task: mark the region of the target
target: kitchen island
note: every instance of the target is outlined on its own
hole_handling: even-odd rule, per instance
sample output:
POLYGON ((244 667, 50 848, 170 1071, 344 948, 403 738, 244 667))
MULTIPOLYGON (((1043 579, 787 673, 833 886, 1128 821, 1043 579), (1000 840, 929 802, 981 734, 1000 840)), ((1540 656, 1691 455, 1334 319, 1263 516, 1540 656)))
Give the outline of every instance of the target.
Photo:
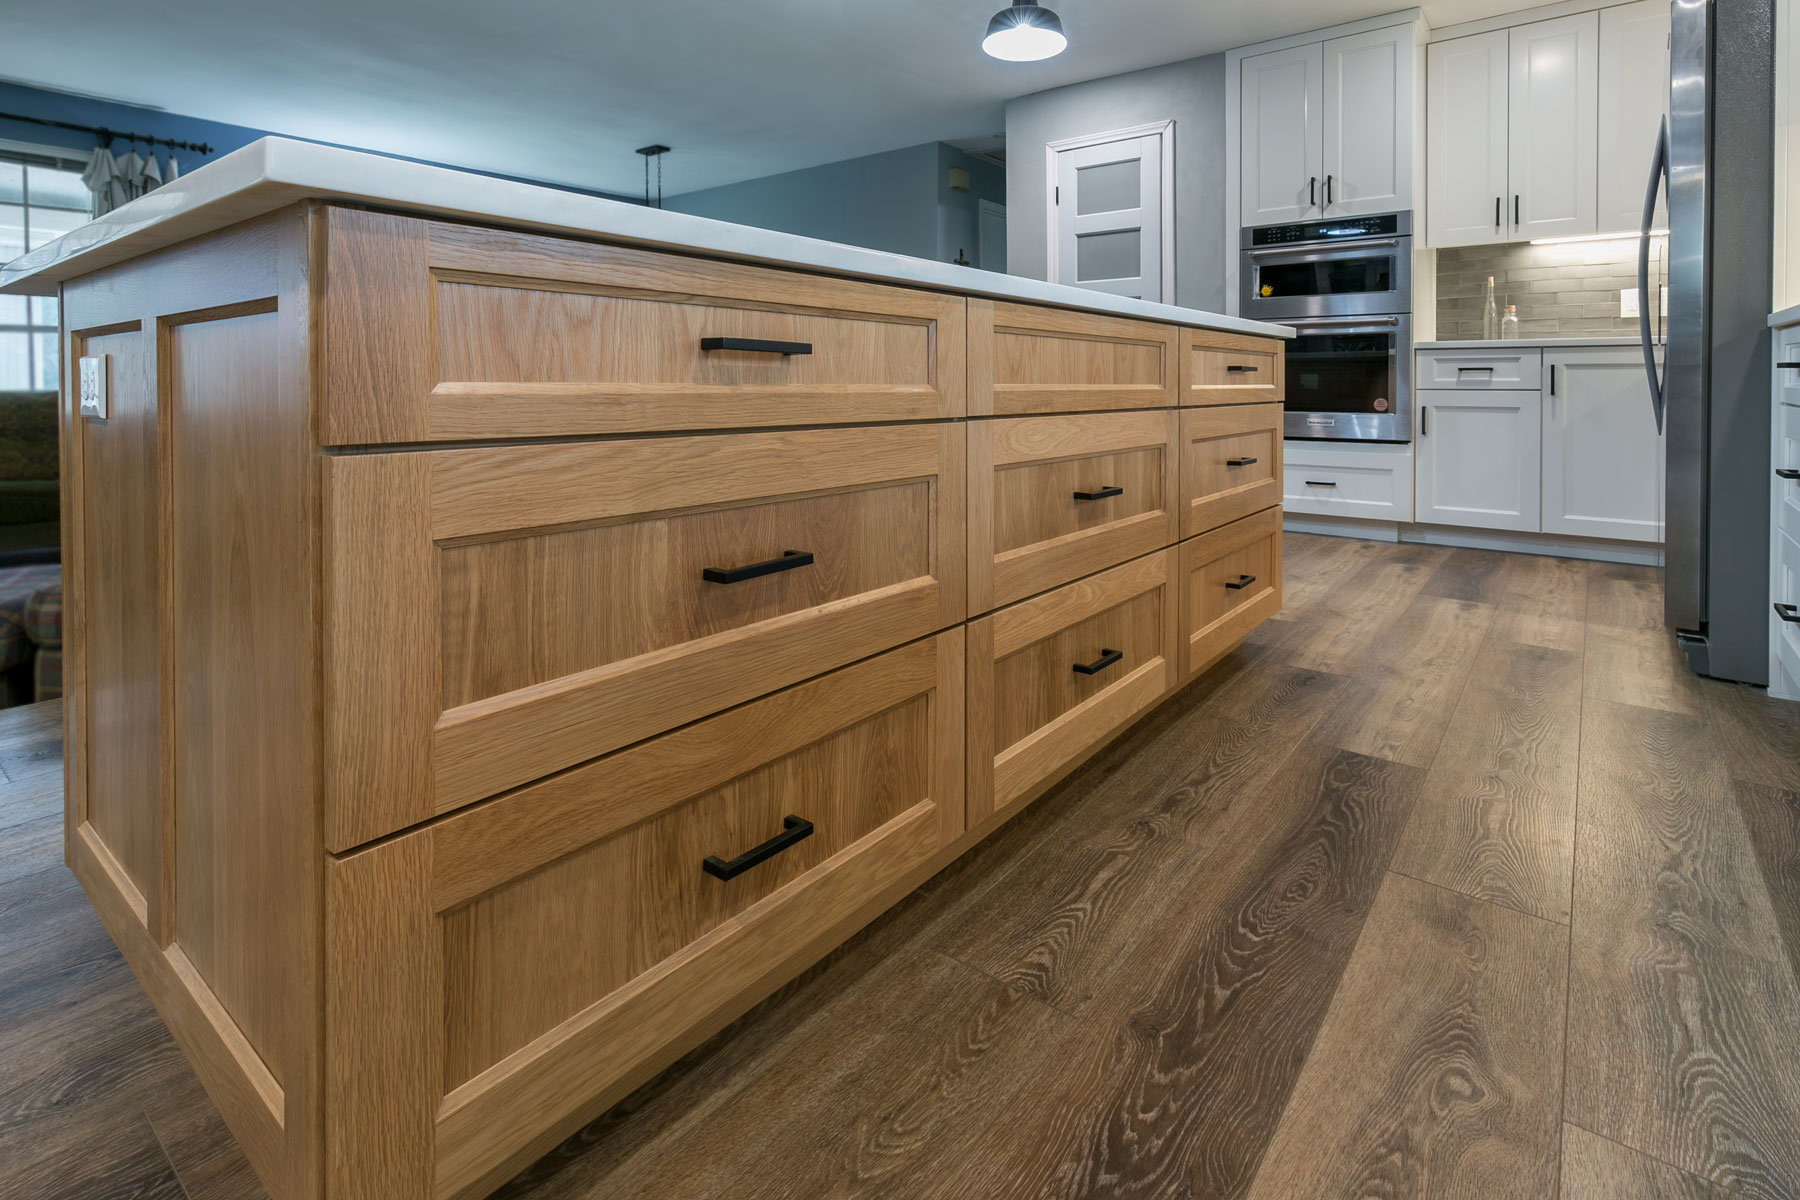
POLYGON ((1280 606, 1282 328, 846 247, 329 148, 266 139, 183 178, 0 270, 0 288, 62 297, 68 862, 273 1196, 311 1199, 479 1197, 793 976, 988 833, 1219 657, 1280 606))

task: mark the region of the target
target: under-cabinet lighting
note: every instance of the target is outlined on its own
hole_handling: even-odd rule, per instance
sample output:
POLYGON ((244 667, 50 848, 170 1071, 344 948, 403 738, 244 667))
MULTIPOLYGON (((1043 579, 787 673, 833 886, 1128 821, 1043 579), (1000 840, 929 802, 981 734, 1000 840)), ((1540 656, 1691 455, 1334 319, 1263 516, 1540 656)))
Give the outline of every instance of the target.
MULTIPOLYGON (((1568 244, 1625 240, 1637 240, 1643 235, 1638 232, 1619 232, 1603 234, 1563 236, 1531 239, 1529 244, 1535 245, 1568 244)), ((1648 232, 1650 237, 1667 237, 1669 232, 1667 229, 1655 229, 1648 232)))

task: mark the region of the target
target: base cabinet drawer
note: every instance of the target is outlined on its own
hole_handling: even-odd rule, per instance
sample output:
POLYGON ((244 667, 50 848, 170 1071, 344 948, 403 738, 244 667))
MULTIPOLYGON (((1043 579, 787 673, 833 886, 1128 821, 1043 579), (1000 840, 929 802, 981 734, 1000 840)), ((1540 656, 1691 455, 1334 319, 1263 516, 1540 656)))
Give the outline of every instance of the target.
POLYGON ((384 1114, 404 1113, 392 1135, 400 1147, 428 1147, 437 1196, 484 1194, 555 1137, 565 1135, 618 1097, 638 1065, 691 1030, 700 1030, 774 968, 835 931, 963 831, 963 632, 958 629, 900 648, 523 789, 334 863, 327 970, 340 1005, 331 1034, 348 1094, 393 1093, 384 1114), (382 1021, 360 1022, 358 1004, 393 1013, 382 1021))
POLYGON ((971 416, 1140 409, 1173 406, 1176 401, 1178 328, 1132 319, 971 298, 968 303, 969 411, 971 416))
POLYGON ((1279 340, 1183 328, 1181 346, 1182 364, 1181 401, 1182 405, 1232 405, 1282 402, 1285 390, 1285 343, 1279 340))
POLYGON ((978 614, 1168 545, 1177 540, 1178 466, 1176 409, 1137 412, 1048 416, 970 422, 968 427, 970 480, 969 587, 970 611, 978 614))
POLYGON ((1521 348, 1516 350, 1492 349, 1421 350, 1416 353, 1415 389, 1535 389, 1539 387, 1542 370, 1542 351, 1538 348, 1521 348))
POLYGON ((1778 501, 1775 519, 1778 528, 1792 537, 1800 540, 1800 404, 1783 403, 1777 406, 1774 454, 1777 469, 1791 474, 1775 476, 1771 483, 1778 501))
POLYGON ((1177 549, 1180 559, 1183 646, 1180 677, 1187 680, 1207 667, 1238 642, 1245 633, 1281 608, 1282 529, 1280 508, 1271 508, 1183 542, 1177 549))
POLYGON ((1279 403, 1182 410, 1181 419, 1182 537, 1191 536, 1282 502, 1283 408, 1279 403))
POLYGON ((1319 515, 1405 522, 1412 520, 1414 512, 1414 458, 1410 446, 1380 446, 1324 450, 1311 443, 1288 443, 1284 452, 1282 506, 1293 515, 1319 515))
POLYGON ((965 614, 964 431, 961 425, 914 425, 354 455, 326 460, 326 799, 328 846, 340 851, 960 621, 965 614))
POLYGON ((1172 548, 1159 551, 973 621, 968 626, 969 697, 968 812, 971 827, 1028 800, 1127 721, 1157 703, 1173 685, 1176 660, 1176 581, 1172 548))

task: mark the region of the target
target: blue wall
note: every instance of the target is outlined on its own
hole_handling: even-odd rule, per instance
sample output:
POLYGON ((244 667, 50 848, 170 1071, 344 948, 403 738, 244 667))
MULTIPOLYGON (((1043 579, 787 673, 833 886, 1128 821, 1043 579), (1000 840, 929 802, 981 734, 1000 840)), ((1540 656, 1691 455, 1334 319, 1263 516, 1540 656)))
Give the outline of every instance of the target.
MULTIPOLYGON (((11 113, 212 145, 215 153, 204 156, 192 151, 174 151, 184 173, 266 135, 270 132, 107 101, 86 98, 14 84, 0 83, 0 113, 11 113)), ((0 118, 0 139, 76 150, 83 159, 99 144, 95 135, 27 122, 0 118)), ((642 199, 550 183, 542 185, 641 205, 642 199)), ((123 154, 129 143, 116 139, 109 148, 123 154)), ((170 152, 167 147, 157 147, 158 159, 165 159, 170 152)), ((453 163, 431 163, 467 170, 476 169, 453 163)), ((423 162, 429 161, 388 153, 384 156, 423 162)), ((491 172, 476 172, 500 178, 517 179, 491 172)), ((539 183, 543 181, 524 179, 520 182, 539 183)))
POLYGON ((979 201, 986 199, 1002 205, 1006 204, 1006 172, 1004 167, 988 160, 978 158, 947 144, 939 143, 936 194, 938 234, 938 259, 954 262, 960 251, 971 264, 978 264, 979 201), (949 171, 953 168, 968 170, 971 178, 971 190, 963 191, 949 188, 949 171))

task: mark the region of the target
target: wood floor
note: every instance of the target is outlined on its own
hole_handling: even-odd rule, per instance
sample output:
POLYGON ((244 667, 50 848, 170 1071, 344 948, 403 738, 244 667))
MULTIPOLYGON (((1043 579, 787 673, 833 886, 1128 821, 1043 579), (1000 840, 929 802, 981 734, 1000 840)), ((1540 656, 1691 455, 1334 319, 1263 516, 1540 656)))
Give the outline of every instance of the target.
MULTIPOLYGON (((1800 1198, 1800 707, 1686 674, 1661 626, 1658 576, 1645 568, 1289 535, 1287 609, 1226 662, 826 962, 502 1189, 507 1200, 740 1197, 1477 1198, 1800 1198)), ((263 1194, 60 860, 60 769, 53 710, 0 715, 0 1196, 251 1200, 263 1194)))

